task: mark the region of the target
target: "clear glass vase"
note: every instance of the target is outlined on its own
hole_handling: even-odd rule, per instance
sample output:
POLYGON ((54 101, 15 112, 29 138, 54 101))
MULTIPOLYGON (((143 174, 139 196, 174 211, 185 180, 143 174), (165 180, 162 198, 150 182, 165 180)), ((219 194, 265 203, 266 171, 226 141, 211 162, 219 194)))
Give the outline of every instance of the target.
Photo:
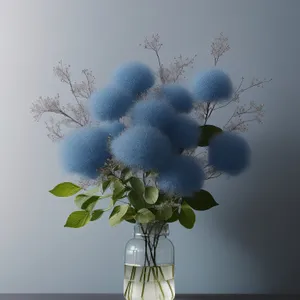
POLYGON ((175 260, 174 255, 174 247, 172 243, 168 238, 169 232, 169 227, 167 223, 163 222, 155 222, 147 224, 135 224, 134 229, 134 237, 127 243, 125 248, 124 285, 123 293, 126 300, 171 300, 175 298, 174 269, 175 260))

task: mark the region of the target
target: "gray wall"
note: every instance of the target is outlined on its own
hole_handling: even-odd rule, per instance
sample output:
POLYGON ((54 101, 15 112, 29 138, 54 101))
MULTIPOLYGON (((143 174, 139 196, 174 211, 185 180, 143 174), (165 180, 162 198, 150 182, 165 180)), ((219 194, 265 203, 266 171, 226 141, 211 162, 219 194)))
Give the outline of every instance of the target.
POLYGON ((220 204, 218 208, 199 214, 195 230, 187 231, 177 225, 172 226, 172 239, 176 247, 177 270, 177 291, 181 293, 273 293, 300 292, 300 266, 298 173, 300 148, 298 123, 300 110, 299 93, 299 15, 300 1, 227 0, 149 1, 128 0, 124 1, 102 0, 0 0, 0 47, 1 105, 0 132, 2 143, 0 148, 1 158, 0 276, 0 292, 71 292, 76 293, 121 292, 123 252, 125 242, 131 235, 132 227, 126 224, 112 229, 105 218, 80 230, 63 229, 65 218, 74 208, 72 200, 52 198, 46 191, 67 178, 58 165, 56 147, 47 138, 43 124, 34 123, 29 112, 30 103, 40 95, 54 95, 59 91, 64 98, 69 91, 53 78, 52 67, 61 59, 72 65, 74 73, 84 68, 92 68, 99 87, 105 84, 112 69, 126 60, 141 60, 154 66, 156 57, 138 47, 144 36, 159 32, 165 45, 163 58, 168 59, 180 53, 187 55, 198 53, 195 70, 210 66, 209 45, 212 39, 222 31, 229 36, 232 49, 219 65, 230 73, 235 81, 242 76, 250 80, 253 76, 273 78, 273 82, 263 89, 249 92, 246 99, 257 99, 265 104, 266 112, 265 123, 260 126, 254 124, 246 135, 253 150, 253 167, 241 177, 228 180, 224 178, 210 183, 208 187, 220 204))

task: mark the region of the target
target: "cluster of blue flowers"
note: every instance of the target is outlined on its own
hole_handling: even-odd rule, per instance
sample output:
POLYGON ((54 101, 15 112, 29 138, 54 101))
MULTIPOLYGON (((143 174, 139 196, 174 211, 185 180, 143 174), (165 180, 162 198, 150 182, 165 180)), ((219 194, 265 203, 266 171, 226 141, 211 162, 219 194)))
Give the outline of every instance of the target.
MULTIPOLYGON (((110 85, 94 93, 88 103, 89 112, 94 119, 102 123, 99 127, 88 127, 75 130, 62 141, 61 148, 62 164, 67 171, 91 178, 97 178, 99 171, 110 157, 128 167, 148 171, 156 171, 158 175, 158 185, 161 190, 170 194, 178 194, 182 196, 189 196, 202 188, 205 178, 203 167, 198 159, 181 154, 183 150, 197 147, 201 133, 199 124, 189 115, 196 101, 221 101, 230 97, 233 91, 231 80, 224 72, 216 69, 198 74, 194 82, 191 92, 177 84, 167 84, 160 87, 158 92, 148 94, 144 100, 137 100, 142 95, 147 93, 155 85, 155 75, 149 67, 141 63, 134 62, 123 65, 114 72, 110 85), (123 116, 129 116, 130 124, 127 128, 119 121, 123 116)), ((248 166, 250 151, 247 142, 237 135, 224 132, 213 137, 209 146, 209 163, 216 169, 236 176, 248 166)))

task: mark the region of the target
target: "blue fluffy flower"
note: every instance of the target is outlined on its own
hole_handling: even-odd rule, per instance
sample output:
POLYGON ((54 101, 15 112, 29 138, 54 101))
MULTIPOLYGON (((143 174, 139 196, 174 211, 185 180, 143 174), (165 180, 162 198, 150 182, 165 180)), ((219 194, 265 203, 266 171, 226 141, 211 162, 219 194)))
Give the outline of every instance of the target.
POLYGON ((151 170, 162 170, 166 168, 170 165, 172 157, 172 147, 168 138, 157 129, 153 127, 134 126, 124 131, 120 136, 112 140, 111 146, 111 150, 116 160, 117 160, 129 167, 142 169, 146 171, 151 170))
POLYGON ((93 118, 97 120, 104 121, 113 121, 117 120, 126 114, 130 107, 133 105, 134 101, 133 97, 123 89, 112 85, 110 85, 94 93, 89 100, 88 107, 89 111, 93 118))
POLYGON ((115 137, 121 134, 121 132, 125 130, 125 125, 118 121, 113 121, 115 122, 108 122, 101 124, 100 128, 104 131, 106 131, 110 136, 115 137))
POLYGON ((197 101, 216 101, 225 100, 231 97, 233 92, 233 88, 232 83, 230 78, 227 74, 220 70, 215 69, 210 71, 199 73, 196 77, 193 88, 193 92, 195 97, 197 101))
POLYGON ((193 157, 187 156, 177 156, 173 161, 171 167, 164 171, 159 174, 158 181, 158 185, 161 190, 169 194, 174 195, 174 194, 182 196, 192 196, 196 192, 200 190, 204 184, 205 176, 203 169, 199 161, 193 157))
POLYGON ((68 172, 78 174, 90 178, 94 179, 98 177, 99 173, 98 169, 104 166, 105 162, 110 156, 108 149, 107 143, 109 134, 100 128, 81 128, 75 130, 63 139, 60 145, 61 162, 64 169, 68 172))
POLYGON ((167 103, 163 101, 151 99, 152 100, 145 100, 137 102, 130 113, 132 125, 136 125, 151 126, 159 129, 163 132, 167 129, 174 120, 176 116, 174 109, 167 103))
POLYGON ((117 69, 114 74, 112 79, 114 83, 127 90, 134 96, 138 96, 140 94, 145 92, 153 86, 155 82, 155 76, 152 70, 146 65, 142 63, 136 62, 130 62, 124 64, 117 69))
POLYGON ((167 129, 166 134, 169 138, 175 150, 176 149, 188 149, 192 148, 197 147, 200 133, 200 128, 198 123, 189 116, 184 114, 178 114, 175 120, 169 128, 167 129))
POLYGON ((210 165, 214 166, 215 169, 229 174, 230 175, 237 175, 244 171, 248 167, 250 163, 250 157, 251 151, 249 146, 247 142, 241 137, 237 135, 228 132, 224 132, 213 137, 210 141, 209 149, 208 154, 208 160, 210 165))
POLYGON ((167 84, 163 86, 162 86, 160 90, 160 92, 163 98, 169 102, 177 112, 182 113, 188 113, 192 110, 193 106, 193 99, 192 95, 188 90, 181 86, 176 84, 167 84))

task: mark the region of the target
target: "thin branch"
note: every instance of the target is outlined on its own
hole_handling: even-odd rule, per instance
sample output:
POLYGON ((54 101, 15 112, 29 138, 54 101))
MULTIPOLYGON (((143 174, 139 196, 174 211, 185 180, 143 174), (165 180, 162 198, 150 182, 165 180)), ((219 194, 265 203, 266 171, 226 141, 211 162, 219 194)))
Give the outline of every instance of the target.
MULTIPOLYGON (((146 37, 143 44, 144 48, 145 49, 149 50, 154 51, 154 52, 156 56, 159 68, 158 73, 158 75, 160 79, 162 84, 165 84, 165 81, 163 71, 164 70, 163 65, 160 58, 159 52, 161 48, 164 45, 160 42, 160 38, 159 34, 153 34, 150 39, 146 37)), ((140 46, 142 45, 141 43, 140 46)))
MULTIPOLYGON (((69 86, 71 94, 72 94, 77 104, 77 111, 79 112, 78 115, 81 119, 84 124, 85 125, 89 123, 89 118, 85 108, 80 100, 80 98, 88 99, 89 98, 89 94, 87 92, 86 86, 86 82, 83 81, 81 84, 79 84, 75 82, 73 83, 71 79, 70 66, 71 65, 64 65, 60 60, 58 64, 58 65, 53 68, 54 74, 59 78, 61 82, 65 83, 69 86)), ((89 81, 93 78, 89 76, 88 75, 88 70, 83 70, 82 72, 88 80, 88 84, 89 86, 92 82, 89 81)))
POLYGON ((218 104, 214 109, 214 111, 223 108, 227 106, 231 103, 234 102, 238 102, 240 98, 241 94, 242 94, 246 91, 252 88, 257 87, 263 88, 263 85, 272 81, 272 79, 266 79, 262 80, 254 79, 250 85, 245 88, 241 89, 244 80, 243 76, 238 87, 235 91, 232 98, 224 104, 218 104))
MULTIPOLYGON (((197 55, 195 55, 191 58, 185 57, 184 59, 182 55, 173 58, 173 62, 170 63, 168 67, 165 67, 161 60, 160 55, 160 51, 163 45, 160 41, 160 37, 157 33, 149 38, 146 37, 143 44, 145 50, 149 50, 154 52, 158 63, 158 76, 162 84, 170 83, 174 83, 178 81, 181 77, 185 78, 184 73, 185 75, 185 70, 189 67, 193 67, 194 62, 197 55)), ((142 46, 142 44, 139 45, 142 46)))
POLYGON ((36 121, 39 121, 41 118, 45 113, 49 113, 61 115, 70 120, 76 124, 80 126, 81 126, 85 125, 81 123, 74 118, 69 114, 67 112, 65 108, 61 106, 60 101, 60 97, 58 93, 54 98, 49 97, 45 97, 47 98, 40 97, 37 101, 33 103, 30 109, 36 121))
POLYGON ((64 135, 63 134, 61 131, 61 127, 59 122, 55 122, 53 118, 51 117, 48 122, 46 120, 45 124, 47 131, 48 129, 48 135, 47 133, 48 138, 49 138, 54 142, 56 142, 62 139, 64 135))
POLYGON ((230 47, 228 41, 228 37, 225 37, 221 31, 219 37, 215 38, 212 43, 211 46, 211 55, 213 56, 214 60, 214 65, 216 66, 221 56, 223 56, 226 52, 230 50, 230 47))

